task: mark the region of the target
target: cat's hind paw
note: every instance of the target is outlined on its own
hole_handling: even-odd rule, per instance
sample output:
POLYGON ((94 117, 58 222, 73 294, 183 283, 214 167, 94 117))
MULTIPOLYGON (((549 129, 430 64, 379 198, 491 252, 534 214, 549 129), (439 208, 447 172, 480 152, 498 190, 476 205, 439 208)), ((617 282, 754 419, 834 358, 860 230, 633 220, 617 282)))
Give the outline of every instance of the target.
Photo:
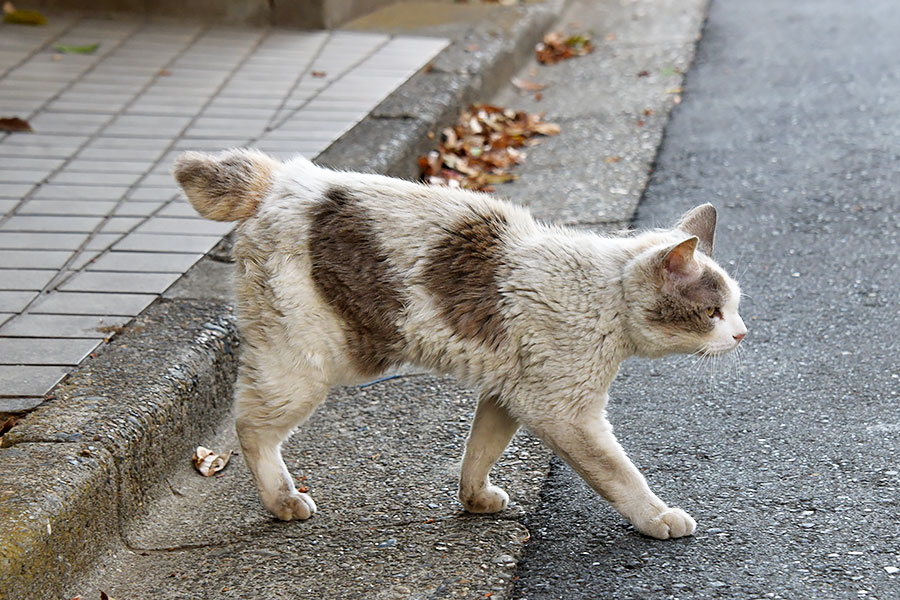
POLYGON ((312 516, 317 510, 315 503, 312 498, 307 493, 295 492, 282 496, 266 506, 269 511, 279 519, 284 521, 297 520, 305 520, 312 516))
POLYGON ((509 500, 509 495, 502 489, 492 484, 476 492, 466 494, 460 491, 459 498, 467 512, 481 514, 498 512, 507 507, 509 500))
POLYGON ((654 517, 639 525, 635 523, 635 527, 643 534, 659 539, 666 539, 682 537, 692 535, 696 527, 696 522, 690 515, 683 510, 678 508, 667 508, 654 517))

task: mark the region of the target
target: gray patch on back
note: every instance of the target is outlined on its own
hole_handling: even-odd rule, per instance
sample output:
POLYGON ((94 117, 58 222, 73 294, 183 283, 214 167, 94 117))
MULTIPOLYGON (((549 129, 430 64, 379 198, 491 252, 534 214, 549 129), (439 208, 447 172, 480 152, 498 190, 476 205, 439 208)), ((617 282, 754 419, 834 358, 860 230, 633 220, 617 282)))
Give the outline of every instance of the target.
POLYGON ((309 240, 309 251, 312 263, 311 275, 317 290, 326 300, 343 320, 348 350, 361 374, 368 375, 377 374, 400 362, 399 355, 406 341, 398 325, 403 316, 402 285, 400 278, 391 268, 388 255, 379 244, 369 216, 364 209, 348 191, 340 188, 332 188, 325 193, 325 199, 311 209, 311 232, 309 240))
POLYGON ((446 234, 431 248, 431 258, 425 269, 426 286, 435 297, 442 316, 460 338, 477 340, 495 350, 509 338, 503 322, 501 307, 502 298, 497 282, 497 270, 502 263, 503 233, 507 227, 506 216, 496 213, 480 214, 473 212, 470 217, 454 223, 445 229, 446 234))

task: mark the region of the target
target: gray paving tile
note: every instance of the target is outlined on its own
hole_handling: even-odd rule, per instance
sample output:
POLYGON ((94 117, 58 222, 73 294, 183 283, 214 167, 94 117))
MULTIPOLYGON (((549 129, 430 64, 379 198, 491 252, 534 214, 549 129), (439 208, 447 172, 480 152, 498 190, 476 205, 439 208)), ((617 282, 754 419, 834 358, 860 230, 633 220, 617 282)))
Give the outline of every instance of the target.
MULTIPOLYGON (((10 398, 0 398, 0 410, 8 402, 15 400, 17 396, 27 397, 42 396, 49 392, 69 371, 63 367, 31 366, 0 366, 0 394, 10 398)), ((17 404, 14 406, 10 405, 9 408, 16 408, 22 405, 17 404)))
POLYGON ((95 134, 112 116, 108 113, 77 113, 43 112, 28 120, 34 130, 43 134, 82 135, 89 136, 95 134))
POLYGON ((0 231, 0 249, 29 249, 52 250, 75 250, 87 239, 87 234, 81 233, 24 233, 5 231, 0 231))
POLYGON ((187 201, 172 201, 156 214, 161 217, 202 218, 187 201))
POLYGON ((125 158, 129 152, 137 150, 149 151, 158 151, 159 155, 170 145, 171 140, 167 138, 154 139, 142 137, 106 136, 104 135, 92 141, 86 148, 113 148, 121 150, 120 156, 129 161, 131 157, 125 158))
POLYGON ((59 99, 50 102, 44 110, 52 112, 89 113, 111 115, 123 109, 128 104, 131 94, 127 94, 115 101, 108 97, 102 102, 90 101, 78 96, 64 95, 59 99))
POLYGON ((99 256, 100 256, 103 250, 82 250, 73 261, 69 264, 68 268, 72 270, 81 270, 99 256))
MULTIPOLYGON (((93 173, 96 178, 100 174, 106 175, 111 174, 141 174, 149 171, 155 164, 155 160, 146 160, 142 161, 130 160, 111 160, 107 158, 101 159, 84 157, 73 160, 66 165, 66 172, 93 173)), ((115 155, 118 153, 114 152, 111 154, 115 155)), ((83 156, 84 152, 78 155, 83 156)))
POLYGON ((140 217, 113 217, 106 220, 100 230, 103 233, 126 233, 135 227, 144 220, 140 217))
POLYGON ((173 176, 170 172, 165 172, 163 173, 151 173, 145 176, 140 182, 140 186, 144 187, 161 188, 170 188, 173 192, 177 192, 178 188, 173 176))
POLYGON ((182 235, 148 234, 131 233, 115 245, 113 249, 121 251, 129 250, 155 252, 198 253, 207 253, 221 238, 214 236, 204 236, 190 237, 182 235))
POLYGON ((124 316, 92 316, 58 315, 22 314, 8 322, 0 328, 0 336, 11 337, 38 337, 104 339, 108 339, 119 329, 130 321, 132 317, 124 316))
POLYGON ((162 199, 155 201, 122 201, 115 210, 113 214, 117 215, 133 217, 143 217, 148 216, 165 203, 162 199))
POLYGON ((104 131, 104 136, 125 136, 169 139, 179 134, 190 121, 189 117, 182 117, 168 116, 164 117, 150 116, 125 115, 116 118, 104 131))
POLYGON ((6 198, 19 199, 25 196, 34 188, 34 184, 18 184, 4 183, 0 182, 0 198, 6 198))
POLYGON ((141 294, 124 294, 80 292, 64 292, 60 291, 45 295, 29 308, 29 312, 33 314, 109 315, 124 316, 135 316, 156 299, 157 295, 141 294))
POLYGON ((0 326, 1 326, 8 321, 14 316, 16 316, 12 313, 0 313, 0 326))
POLYGON ((129 187, 125 186, 81 185, 44 184, 37 189, 33 194, 33 198, 38 199, 57 199, 86 200, 98 200, 102 201, 116 200, 124 196, 129 187))
POLYGON ((39 169, 51 172, 63 164, 64 160, 60 159, 36 158, 27 158, 5 157, 0 161, 4 169, 39 169))
POLYGON ((109 162, 112 166, 116 161, 147 161, 151 163, 162 154, 164 148, 149 148, 137 146, 131 147, 113 147, 97 146, 90 144, 77 153, 78 160, 93 161, 109 162))
POLYGON ((35 232, 91 232, 103 219, 99 216, 50 216, 14 215, 0 226, 0 231, 35 232))
POLYGON ((67 169, 54 175, 50 178, 49 182, 53 184, 88 185, 94 185, 98 184, 109 185, 120 185, 129 186, 136 182, 141 176, 141 173, 107 172, 78 172, 67 169))
POLYGON ((50 172, 49 170, 7 169, 0 167, 0 182, 6 183, 37 184, 46 179, 50 172))
POLYGON ((10 156, 25 157, 36 157, 49 158, 53 157, 62 158, 67 158, 77 151, 81 144, 75 144, 69 145, 67 141, 46 143, 38 142, 26 144, 9 145, 5 143, 0 145, 0 157, 10 156))
POLYGON ((6 268, 37 269, 60 269, 72 255, 72 251, 23 250, 22 250, 0 250, 0 265, 6 268))
POLYGON ((0 269, 0 290, 21 290, 39 291, 52 279, 56 272, 55 270, 43 269, 0 269))
POLYGON ((148 201, 151 202, 162 202, 167 201, 174 197, 177 193, 175 187, 174 178, 171 178, 173 189, 168 189, 157 187, 139 187, 129 192, 128 197, 129 201, 138 202, 148 201))
MULTIPOLYGON (((22 311, 37 295, 37 291, 10 291, 3 288, 0 292, 0 312, 11 313, 16 313, 22 311)), ((3 278, 3 274, 0 270, 0 278, 3 278)))
POLYGON ((76 201, 66 200, 28 200, 20 206, 16 213, 18 215, 69 215, 92 216, 105 216, 114 210, 116 206, 116 201, 96 201, 80 200, 76 201))
POLYGON ((148 273, 85 271, 75 275, 58 288, 65 291, 161 294, 182 275, 177 273, 148 273))
POLYGON ((148 220, 137 229, 136 233, 197 235, 202 236, 209 235, 221 237, 232 230, 235 223, 225 222, 218 222, 205 219, 201 220, 190 218, 161 218, 155 217, 148 220))
POLYGON ((145 273, 157 272, 168 273, 184 273, 198 260, 204 255, 197 253, 188 254, 145 252, 122 252, 112 251, 106 253, 86 268, 90 271, 115 271, 145 273))
POLYGON ((0 198, 0 215, 12 213, 14 208, 19 204, 19 200, 15 199, 6 199, 0 198))
POLYGON ((49 366, 53 365, 74 366, 78 364, 101 343, 101 340, 70 338, 12 338, 0 337, 0 364, 9 365, 36 365, 49 366))
POLYGON ((105 250, 122 238, 122 234, 118 233, 98 233, 92 235, 85 247, 86 250, 105 250))

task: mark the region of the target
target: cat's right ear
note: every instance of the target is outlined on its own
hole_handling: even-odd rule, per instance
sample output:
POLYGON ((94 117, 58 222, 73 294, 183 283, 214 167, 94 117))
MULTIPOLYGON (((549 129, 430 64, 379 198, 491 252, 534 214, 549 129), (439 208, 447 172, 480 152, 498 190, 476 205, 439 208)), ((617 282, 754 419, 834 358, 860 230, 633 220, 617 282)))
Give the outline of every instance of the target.
POLYGON ((694 256, 696 250, 700 240, 697 236, 693 236, 662 251, 661 273, 663 281, 663 289, 671 292, 673 287, 694 279, 700 275, 701 268, 694 256))

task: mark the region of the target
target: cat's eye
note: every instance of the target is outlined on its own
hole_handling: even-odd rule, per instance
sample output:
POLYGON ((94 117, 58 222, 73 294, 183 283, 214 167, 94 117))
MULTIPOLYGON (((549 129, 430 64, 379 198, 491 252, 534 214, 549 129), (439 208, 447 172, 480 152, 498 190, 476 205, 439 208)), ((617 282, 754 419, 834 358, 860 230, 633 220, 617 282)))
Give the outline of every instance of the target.
POLYGON ((708 307, 706 310, 707 315, 711 318, 718 317, 722 318, 721 317, 721 312, 719 308, 713 307, 708 307))

